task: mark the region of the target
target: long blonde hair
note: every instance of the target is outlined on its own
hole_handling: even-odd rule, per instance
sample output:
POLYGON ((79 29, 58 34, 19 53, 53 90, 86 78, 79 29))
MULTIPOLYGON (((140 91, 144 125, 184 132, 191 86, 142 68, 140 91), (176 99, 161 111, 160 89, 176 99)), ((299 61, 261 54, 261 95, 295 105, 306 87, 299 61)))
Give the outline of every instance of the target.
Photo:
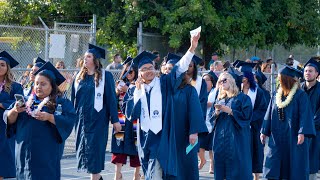
MULTIPOLYGON (((95 69, 94 78, 97 88, 99 85, 99 80, 103 79, 102 78, 102 65, 99 59, 95 58, 95 55, 93 59, 95 65, 95 69)), ((77 81, 84 80, 85 77, 88 71, 88 69, 84 66, 82 66, 80 72, 78 73, 80 73, 78 78, 77 81)))
POLYGON ((6 62, 7 67, 7 71, 5 75, 4 76, 5 83, 4 87, 4 91, 10 94, 11 88, 11 86, 14 80, 11 70, 10 65, 7 63, 6 62))
POLYGON ((223 72, 222 75, 221 73, 218 79, 218 83, 217 87, 219 85, 222 80, 223 79, 227 78, 227 83, 229 83, 229 87, 230 86, 228 91, 229 93, 227 93, 227 91, 222 89, 222 88, 220 85, 219 90, 218 99, 220 100, 226 98, 226 97, 230 98, 238 95, 239 94, 239 90, 236 84, 235 80, 232 76, 232 75, 227 72, 223 72), (229 96, 227 95, 229 94, 229 96))

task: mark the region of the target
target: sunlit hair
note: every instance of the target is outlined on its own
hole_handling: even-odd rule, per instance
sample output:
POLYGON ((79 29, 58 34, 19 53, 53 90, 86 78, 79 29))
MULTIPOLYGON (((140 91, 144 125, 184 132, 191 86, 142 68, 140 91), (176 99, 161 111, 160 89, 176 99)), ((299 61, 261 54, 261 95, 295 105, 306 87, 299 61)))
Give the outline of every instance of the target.
POLYGON ((217 84, 218 82, 218 85, 221 81, 222 80, 226 78, 229 85, 230 86, 228 92, 229 92, 228 95, 226 90, 223 90, 222 86, 220 86, 219 91, 218 98, 219 100, 223 99, 227 97, 227 98, 231 98, 237 96, 239 94, 239 90, 237 86, 234 78, 228 72, 224 72, 219 76, 217 84))
POLYGON ((4 91, 10 94, 11 88, 11 86, 14 80, 13 75, 11 71, 11 69, 8 63, 6 63, 7 69, 7 71, 5 75, 4 76, 5 83, 4 87, 4 91))
MULTIPOLYGON (((97 88, 99 86, 99 82, 102 78, 102 65, 99 59, 96 58, 94 54, 92 54, 93 56, 93 61, 95 65, 95 69, 94 78, 97 88)), ((82 80, 84 80, 88 72, 88 69, 84 66, 82 66, 80 72, 78 73, 80 73, 78 78, 77 81, 82 80)))
MULTIPOLYGON (((296 78, 291 77, 286 75, 280 74, 279 75, 279 81, 280 85, 283 90, 284 96, 287 96, 294 85, 295 83, 299 83, 299 80, 296 78)), ((300 87, 300 84, 299 85, 300 87)))

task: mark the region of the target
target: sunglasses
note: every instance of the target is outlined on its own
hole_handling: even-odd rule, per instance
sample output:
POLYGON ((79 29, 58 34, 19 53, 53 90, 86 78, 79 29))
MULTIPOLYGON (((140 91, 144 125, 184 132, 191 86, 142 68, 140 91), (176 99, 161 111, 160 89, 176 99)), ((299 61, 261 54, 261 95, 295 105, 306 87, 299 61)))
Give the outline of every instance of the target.
POLYGON ((220 84, 221 83, 225 84, 227 81, 227 79, 222 79, 224 80, 220 80, 219 83, 220 84))

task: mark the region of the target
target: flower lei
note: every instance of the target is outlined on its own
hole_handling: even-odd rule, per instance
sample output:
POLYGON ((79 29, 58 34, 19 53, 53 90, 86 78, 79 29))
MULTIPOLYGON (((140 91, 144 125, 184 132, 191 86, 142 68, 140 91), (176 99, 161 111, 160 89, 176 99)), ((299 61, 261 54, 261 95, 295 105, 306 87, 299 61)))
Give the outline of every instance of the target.
POLYGON ((292 100, 294 95, 296 92, 298 88, 298 84, 296 83, 295 82, 294 86, 293 86, 285 100, 286 101, 282 101, 282 98, 283 90, 280 86, 276 94, 276 104, 278 107, 279 108, 284 108, 289 105, 289 104, 292 100))
POLYGON ((45 104, 47 104, 50 99, 48 95, 45 99, 44 97, 43 101, 38 105, 37 109, 31 110, 31 106, 33 105, 34 101, 36 95, 35 94, 31 94, 28 99, 27 104, 26 102, 27 113, 32 116, 34 117, 36 113, 40 112, 45 104))

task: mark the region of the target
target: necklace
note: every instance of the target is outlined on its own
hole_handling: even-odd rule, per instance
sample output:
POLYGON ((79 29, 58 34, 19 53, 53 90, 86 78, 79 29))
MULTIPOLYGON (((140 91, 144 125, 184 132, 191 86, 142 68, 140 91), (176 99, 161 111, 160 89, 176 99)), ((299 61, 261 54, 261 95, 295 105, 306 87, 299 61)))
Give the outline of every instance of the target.
POLYGON ((293 86, 285 100, 286 101, 282 101, 283 88, 282 90, 281 85, 279 88, 276 95, 276 104, 278 107, 279 108, 284 108, 289 105, 292 100, 294 95, 296 92, 298 88, 298 84, 296 83, 295 82, 294 86, 293 86))
POLYGON ((47 104, 50 99, 49 96, 45 97, 41 102, 36 109, 32 110, 31 107, 33 104, 35 100, 35 96, 36 96, 35 94, 31 94, 28 99, 27 104, 26 102, 27 113, 33 117, 34 117, 36 113, 41 111, 44 105, 47 104))

